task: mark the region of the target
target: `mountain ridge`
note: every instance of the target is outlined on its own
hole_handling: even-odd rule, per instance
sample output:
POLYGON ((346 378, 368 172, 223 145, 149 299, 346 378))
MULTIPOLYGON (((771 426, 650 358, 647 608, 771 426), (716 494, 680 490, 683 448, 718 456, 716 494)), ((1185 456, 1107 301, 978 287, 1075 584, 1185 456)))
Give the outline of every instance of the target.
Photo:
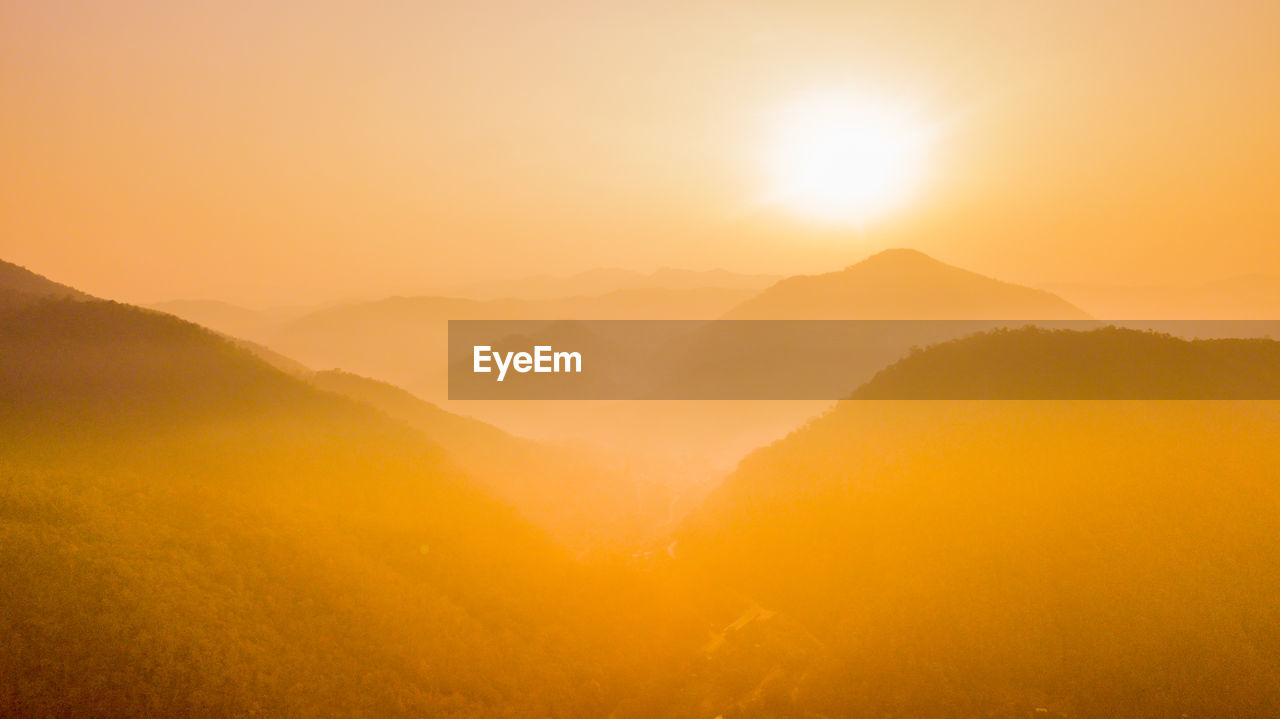
POLYGON ((795 276, 784 279, 726 313, 724 319, 1087 319, 1087 314, 1051 293, 1006 282, 946 264, 917 250, 900 248, 885 250, 835 272, 795 276))
POLYGON ((11 304, 34 298, 65 298, 79 300, 95 299, 90 295, 74 288, 57 282, 19 265, 0 260, 0 301, 11 304))

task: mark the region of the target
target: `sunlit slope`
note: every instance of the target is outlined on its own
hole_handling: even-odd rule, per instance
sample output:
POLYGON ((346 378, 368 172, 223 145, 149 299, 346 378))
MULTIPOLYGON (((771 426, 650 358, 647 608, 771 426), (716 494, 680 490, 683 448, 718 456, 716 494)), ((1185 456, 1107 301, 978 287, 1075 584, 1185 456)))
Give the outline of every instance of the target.
POLYGON ((443 410, 393 386, 340 371, 315 373, 309 380, 319 387, 356 398, 410 424, 444 446, 464 470, 491 493, 517 509, 527 520, 547 529, 576 550, 632 544, 653 534, 667 518, 671 491, 630 476, 626 469, 593 457, 584 449, 573 449, 513 436, 491 425, 443 410))
MULTIPOLYGON (((1280 712, 1280 479, 1280 402, 848 401, 791 436, 750 456, 680 532, 676 555, 804 629, 788 631, 794 651, 743 702, 774 713, 822 716, 1023 716, 1039 708, 1060 716, 1270 716, 1280 712)), ((783 631, 754 617, 753 631, 783 631)))
POLYGON ((204 329, 159 314, 106 302, 45 301, 0 313, 0 571, 7 586, 0 599, 0 714, 11 716, 601 716, 616 702, 623 677, 609 647, 626 646, 637 630, 625 627, 612 636, 596 627, 599 596, 552 543, 473 487, 421 433, 364 406, 297 381, 204 329))
POLYGON ((895 249, 881 252, 843 270, 819 275, 802 275, 784 279, 726 314, 725 319, 953 319, 976 320, 1023 319, 1088 319, 1084 312, 1053 294, 997 280, 945 264, 915 250, 895 249))

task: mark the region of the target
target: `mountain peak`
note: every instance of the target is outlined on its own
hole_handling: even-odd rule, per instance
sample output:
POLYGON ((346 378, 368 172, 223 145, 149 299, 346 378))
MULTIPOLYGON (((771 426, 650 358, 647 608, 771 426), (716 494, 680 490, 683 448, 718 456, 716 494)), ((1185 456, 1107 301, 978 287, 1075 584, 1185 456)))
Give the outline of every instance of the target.
POLYGON ((864 276, 894 277, 905 274, 918 275, 930 275, 952 273, 960 273, 978 275, 946 263, 918 250, 906 248, 890 248, 874 254, 855 264, 848 266, 842 272, 830 273, 836 275, 849 273, 864 276))
POLYGON ((729 312, 728 319, 1084 319, 1088 317, 1084 312, 1050 293, 1004 282, 942 262, 918 250, 897 248, 882 251, 842 270, 823 274, 791 277, 778 283, 729 312))
POLYGON ((918 250, 910 248, 890 248, 874 254, 849 267, 892 264, 913 264, 946 265, 937 259, 918 250))

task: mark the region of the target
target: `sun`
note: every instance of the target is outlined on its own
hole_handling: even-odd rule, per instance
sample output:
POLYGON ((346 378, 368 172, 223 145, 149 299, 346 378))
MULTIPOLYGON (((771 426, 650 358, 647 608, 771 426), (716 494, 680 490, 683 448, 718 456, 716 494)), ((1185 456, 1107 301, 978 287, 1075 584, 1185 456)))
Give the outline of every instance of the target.
POLYGON ((807 218, 825 223, 861 226, 903 207, 920 188, 926 173, 927 158, 935 132, 911 112, 887 102, 844 94, 826 94, 803 97, 782 108, 767 155, 769 201, 807 218))

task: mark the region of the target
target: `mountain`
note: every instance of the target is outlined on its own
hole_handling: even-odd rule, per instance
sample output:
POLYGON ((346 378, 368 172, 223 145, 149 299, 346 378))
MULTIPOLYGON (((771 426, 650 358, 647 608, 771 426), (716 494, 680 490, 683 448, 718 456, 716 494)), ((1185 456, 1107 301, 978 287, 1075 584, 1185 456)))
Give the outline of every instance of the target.
POLYGON ((599 295, 581 295, 539 302, 531 302, 521 310, 524 316, 545 319, 591 319, 634 320, 703 319, 716 317, 755 294, 758 290, 751 288, 706 286, 623 289, 599 295))
MULTIPOLYGON (((699 636, 642 574, 591 572, 481 489, 441 446, 401 420, 283 373, 231 341, 170 316, 110 302, 48 299, 0 309, 0 566, 7 588, 0 600, 0 714, 7 716, 605 716, 649 693, 642 688, 699 636)), ((422 425, 438 427, 458 419, 437 416, 422 425)), ((457 428, 481 441, 487 429, 457 428)), ((401 414, 430 411, 410 401, 401 414)), ((494 450, 515 447, 514 441, 497 439, 494 450)), ((510 459, 536 459, 535 449, 510 459)))
POLYGON ((725 319, 952 319, 1013 320, 1088 319, 1088 314, 1050 293, 1000 281, 945 264, 915 250, 893 249, 879 253, 841 271, 817 275, 796 276, 784 279, 728 312, 725 319))
MULTIPOLYGON (((751 454, 682 526, 672 553, 709 579, 746 596, 757 605, 727 637, 779 647, 757 661, 737 704, 743 713, 780 716, 880 716, 1215 717, 1275 715, 1280 707, 1280 568, 1280 487, 1271 468, 1280 464, 1280 402, 1076 401, 847 401, 774 444, 751 454)), ((1033 331, 970 340, 924 351, 859 391, 869 397, 888 382, 928 381, 963 349, 992 364, 1007 393, 1035 385, 1042 370, 1004 340, 1063 350, 1062 337, 1033 331)), ((1101 344, 1135 350, 1132 337, 1104 332, 1085 337, 1087 351, 1101 344)), ((1079 384, 1097 380, 1093 370, 1067 357, 1079 384)), ((1141 366, 1146 351, 1110 355, 1141 366)), ((1215 345, 1180 343, 1198 354, 1217 352, 1215 345)))
MULTIPOLYGON (((652 532, 644 484, 575 449, 532 443, 431 405, 395 387, 340 372, 281 371, 240 343, 162 313, 106 301, 30 297, 0 307, 0 570, 0 716, 674 717, 987 716, 995 717, 1270 716, 1280 712, 1280 496, 1272 468, 1280 465, 1280 402, 849 401, 748 457, 672 534, 621 553, 613 542, 652 532), (545 521, 562 539, 593 548, 576 558, 527 519, 545 521)), ((1276 342, 1192 341, 1113 327, 1083 334, 1031 329, 991 332, 913 353, 859 389, 862 397, 919 386, 956 396, 975 378, 1006 396, 1053 387, 1109 389, 1112 378, 1164 388, 1184 387, 1188 368, 1208 367, 1201 381, 1270 386, 1276 342)), ((752 409, 728 402, 711 415, 731 419, 752 409)), ((685 422, 674 430, 694 434, 713 422, 685 422)), ((656 493, 654 504, 684 499, 656 493)))
POLYGON ((1261 275, 1246 275, 1193 286, 1114 286, 1095 284, 1066 284, 1053 286, 1054 291, 1071 300, 1097 317, 1118 320, 1149 319, 1198 320, 1273 320, 1280 319, 1280 278, 1261 275))
POLYGON ((515 310, 517 304, 505 301, 486 302, 446 297, 395 297, 375 302, 341 305, 306 314, 275 329, 264 343, 273 349, 317 369, 338 369, 383 380, 434 400, 446 397, 447 329, 449 319, 502 319, 515 310))
POLYGON ((0 261, 0 303, 11 304, 28 301, 35 298, 65 298, 79 300, 92 299, 90 295, 48 279, 25 268, 5 261, 0 261))
MULTIPOLYGON (((764 312, 766 318, 861 317, 919 317, 983 319, 1044 319, 1085 316, 1045 293, 1007 284, 943 265, 919 253, 905 250, 883 253, 841 273, 787 279, 751 298, 713 290, 618 292, 605 295, 545 301, 494 300, 479 301, 456 298, 401 298, 330 308, 287 323, 265 344, 315 368, 339 368, 402 386, 423 398, 527 436, 579 440, 649 458, 657 454, 730 467, 743 452, 782 435, 793 423, 822 410, 829 402, 809 401, 786 408, 786 422, 777 404, 749 407, 741 402, 695 407, 658 403, 595 404, 479 402, 447 402, 447 320, 452 319, 671 319, 749 318, 758 304, 776 306, 774 293, 792 294, 791 287, 838 285, 852 289, 844 293, 803 293, 826 310, 804 310, 788 302, 786 311, 764 312), (693 301, 705 294, 714 301, 693 301), (840 297, 857 296, 855 303, 840 297)), ((715 364, 734 361, 735 335, 729 327, 710 328, 693 334, 661 352, 653 368, 677 378, 663 386, 681 388, 681 377, 708 390, 705 397, 730 396, 725 387, 756 375, 715 364)), ((867 341, 878 344, 855 366, 837 369, 851 390, 912 347, 954 338, 954 328, 939 326, 937 332, 894 333, 867 341)), ((751 366, 762 372, 769 372, 771 358, 765 356, 751 366)), ((790 394, 780 386, 778 396, 796 399, 790 394)))
POLYGON ((857 399, 1280 399, 1280 342, 1268 339, 1216 339, 1186 340, 1165 334, 1113 327, 1082 331, 1028 327, 1017 329, 1000 329, 919 349, 884 369, 852 394, 857 399))
POLYGON ((475 299, 493 299, 514 298, 532 300, 544 300, 580 296, 597 296, 621 291, 654 290, 670 291, 712 289, 757 291, 780 279, 772 275, 746 275, 720 270, 696 271, 664 267, 650 274, 629 270, 610 268, 598 269, 567 276, 540 275, 468 286, 452 290, 449 294, 475 299))
POLYGON ((655 395, 706 398, 765 397, 780 399, 811 399, 840 396, 916 346, 926 346, 988 328, 1028 320, 1087 320, 1086 314, 1048 293, 995 280, 947 265, 914 250, 886 250, 839 272, 785 279, 723 315, 730 322, 708 323, 663 346, 649 364, 657 375, 666 375, 655 395), (826 325, 812 320, 876 320, 852 324, 826 325), (780 323, 775 320, 802 320, 806 322, 780 323), (877 320, 910 320, 895 323, 877 320))

